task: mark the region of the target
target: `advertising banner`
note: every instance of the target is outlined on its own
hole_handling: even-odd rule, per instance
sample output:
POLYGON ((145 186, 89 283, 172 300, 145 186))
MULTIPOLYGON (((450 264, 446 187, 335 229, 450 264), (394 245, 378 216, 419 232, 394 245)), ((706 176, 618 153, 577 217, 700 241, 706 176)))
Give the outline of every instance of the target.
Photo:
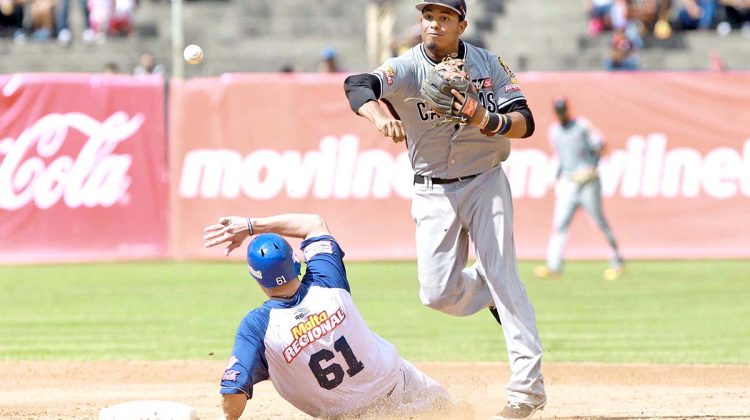
POLYGON ((165 136, 164 83, 161 78, 138 78, 126 76, 88 75, 0 75, 0 225, 0 263, 16 263, 145 258, 166 256, 168 186, 165 136))
MULTIPOLYGON (((414 259, 414 227, 410 212, 412 173, 404 144, 393 144, 364 119, 351 112, 343 90, 343 75, 229 75, 220 78, 172 82, 170 101, 171 221, 172 255, 181 258, 222 257, 222 251, 202 248, 202 228, 222 215, 264 216, 284 212, 313 212, 323 214, 350 259, 414 259)), ((750 256, 750 242, 744 232, 750 221, 750 74, 649 73, 525 74, 518 77, 536 119, 536 132, 531 138, 512 140, 513 152, 504 166, 514 193, 516 248, 520 258, 544 258, 551 227, 556 160, 546 133, 555 120, 551 102, 556 95, 567 95, 574 115, 587 118, 605 138, 607 151, 600 164, 605 212, 626 258, 709 258, 750 256)), ((603 235, 582 212, 575 217, 566 249, 567 258, 600 258, 609 255, 603 235)))

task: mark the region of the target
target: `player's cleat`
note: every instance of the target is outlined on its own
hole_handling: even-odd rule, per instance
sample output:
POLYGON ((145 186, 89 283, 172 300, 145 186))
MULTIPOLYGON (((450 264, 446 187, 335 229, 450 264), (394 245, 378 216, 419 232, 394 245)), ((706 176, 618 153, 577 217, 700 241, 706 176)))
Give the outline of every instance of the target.
POLYGON ((533 269, 533 273, 535 277, 540 278, 554 278, 559 277, 561 273, 558 271, 554 271, 545 266, 538 266, 533 269))
POLYGON ((498 311, 497 311, 496 307, 492 306, 489 306, 489 310, 498 323, 499 324, 502 326, 502 323, 499 317, 498 311))
POLYGON ((529 419, 534 413, 543 409, 546 403, 546 400, 538 404, 521 403, 513 402, 509 402, 501 412, 494 417, 495 420, 514 419, 529 419))
POLYGON ((604 271, 603 275, 604 279, 610 281, 615 280, 622 276, 623 272, 623 268, 621 267, 616 267, 614 268, 609 268, 604 271))

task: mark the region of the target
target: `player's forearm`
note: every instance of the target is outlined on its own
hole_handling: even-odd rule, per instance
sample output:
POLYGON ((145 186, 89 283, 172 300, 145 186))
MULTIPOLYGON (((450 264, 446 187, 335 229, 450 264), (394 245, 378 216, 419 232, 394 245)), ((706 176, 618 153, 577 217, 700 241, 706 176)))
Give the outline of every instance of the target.
POLYGON ((247 397, 243 394, 222 394, 222 407, 224 414, 224 418, 227 420, 238 420, 244 411, 247 401, 247 397))
POLYGON ((495 114, 485 110, 473 118, 470 124, 479 128, 484 134, 491 135, 497 134, 509 138, 522 138, 529 137, 533 132, 533 125, 530 131, 529 118, 534 118, 521 112, 513 111, 506 114, 495 114))
POLYGON ((511 127, 509 131, 505 134, 505 137, 512 138, 522 138, 527 137, 528 126, 526 117, 519 112, 514 111, 507 114, 511 121, 511 127))
POLYGON ((328 229, 322 217, 316 214, 282 214, 269 217, 257 218, 251 218, 250 221, 252 226, 253 234, 271 233, 275 233, 283 236, 299 238, 306 238, 329 234, 328 229))
POLYGON ((358 109, 357 113, 361 116, 367 119, 374 124, 377 124, 377 121, 388 118, 388 115, 378 101, 369 101, 364 104, 358 109))

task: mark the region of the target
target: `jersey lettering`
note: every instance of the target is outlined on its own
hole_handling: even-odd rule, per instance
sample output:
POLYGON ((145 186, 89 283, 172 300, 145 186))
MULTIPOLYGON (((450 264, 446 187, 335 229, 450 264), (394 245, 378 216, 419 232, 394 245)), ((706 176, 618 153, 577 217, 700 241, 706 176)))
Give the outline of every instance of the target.
POLYGON ((428 108, 424 102, 417 102, 416 107, 417 105, 417 110, 419 114, 422 121, 434 120, 440 117, 436 113, 428 108))
POLYGON ((494 99, 494 93, 490 91, 485 94, 485 92, 479 92, 479 98, 480 102, 487 110, 487 111, 492 113, 497 112, 498 108, 496 103, 494 99))
MULTIPOLYGON (((328 390, 334 389, 342 383, 344 379, 344 371, 341 365, 336 363, 331 363, 328 367, 323 367, 321 363, 329 361, 335 358, 335 354, 331 351, 327 349, 322 349, 312 355, 308 364, 316 379, 320 386, 328 390)), ((358 360, 344 336, 342 336, 334 342, 334 350, 342 354, 347 367, 346 374, 352 377, 364 369, 364 364, 358 360)))

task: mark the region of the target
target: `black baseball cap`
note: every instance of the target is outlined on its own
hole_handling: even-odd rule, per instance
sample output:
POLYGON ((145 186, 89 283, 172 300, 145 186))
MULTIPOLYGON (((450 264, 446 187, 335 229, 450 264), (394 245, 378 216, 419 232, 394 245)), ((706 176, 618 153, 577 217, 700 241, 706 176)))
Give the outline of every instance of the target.
POLYGON ((567 102, 567 98, 563 96, 557 96, 553 101, 553 105, 555 110, 558 112, 562 112, 566 110, 568 106, 567 102))
POLYGON ((415 5, 416 9, 421 12, 425 7, 432 5, 437 5, 445 7, 451 9, 458 14, 460 20, 464 20, 466 16, 467 9, 465 0, 434 0, 432 1, 426 1, 420 2, 415 5))

